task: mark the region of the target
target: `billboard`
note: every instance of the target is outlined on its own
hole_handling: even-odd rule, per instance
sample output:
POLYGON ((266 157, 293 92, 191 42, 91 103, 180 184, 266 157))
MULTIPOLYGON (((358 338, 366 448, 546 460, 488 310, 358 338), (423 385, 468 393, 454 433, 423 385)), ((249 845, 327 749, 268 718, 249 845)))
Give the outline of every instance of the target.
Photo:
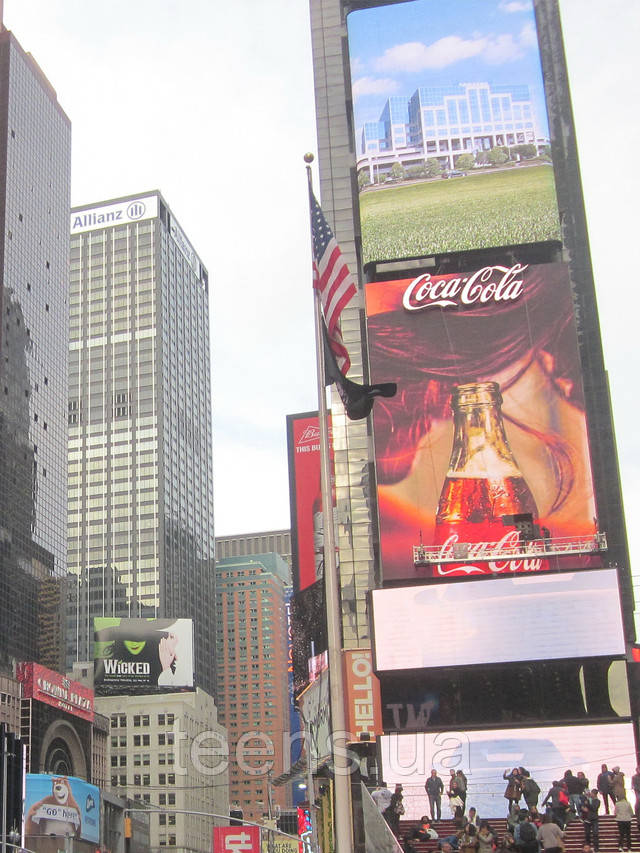
POLYGON ((234 827, 236 826, 220 827, 216 826, 213 830, 213 853, 260 853, 261 848, 260 843, 260 828, 256 826, 248 826, 234 827))
POLYGON ((448 252, 561 239, 540 57, 533 5, 529 2, 468 4, 467 0, 453 0, 445 4, 429 0, 416 0, 351 11, 347 17, 353 112, 358 179, 363 262, 414 257, 448 252))
POLYGON ((351 740, 360 741, 361 735, 365 735, 365 739, 374 740, 382 731, 382 717, 379 681, 373 672, 373 655, 371 649, 362 648, 342 651, 343 659, 345 694, 346 726, 351 740))
POLYGON ((68 836, 96 844, 100 843, 100 788, 74 777, 27 773, 26 778, 26 791, 24 804, 25 824, 25 834, 27 838, 37 836, 68 836))
MULTIPOLYGON (((551 564, 538 554, 522 560, 503 560, 504 549, 520 542, 513 515, 530 515, 546 540, 595 537, 597 526, 582 380, 568 270, 564 263, 524 264, 512 256, 511 266, 495 264, 441 275, 425 270, 411 279, 370 283, 365 286, 371 378, 374 383, 393 375, 400 390, 394 399, 379 401, 373 412, 383 575, 385 580, 431 576, 440 577, 485 573, 544 570, 551 564), (413 564, 412 545, 437 546, 440 559, 453 559, 456 547, 480 542, 465 555, 465 565, 436 561, 417 571, 413 564)), ((570 568, 599 564, 596 557, 575 557, 570 568)))
POLYGON ((586 777, 594 783, 604 762, 610 767, 619 765, 629 780, 637 763, 632 723, 627 722, 596 725, 552 726, 438 733, 390 735, 380 738, 383 776, 391 787, 395 782, 403 785, 404 820, 418 820, 425 811, 426 801, 424 783, 432 768, 446 781, 451 771, 461 769, 468 778, 467 805, 474 806, 483 819, 502 818, 506 811, 504 771, 516 767, 525 767, 540 786, 542 799, 551 786, 552 781, 561 777, 567 769, 584 771, 586 777))
POLYGON ((442 582, 425 585, 372 591, 375 669, 382 672, 501 663, 610 656, 623 658, 626 650, 616 569, 504 576, 496 580, 481 578, 465 583, 442 582), (518 626, 506 643, 503 631, 486 628, 499 625, 518 626), (454 625, 455 643, 433 643, 433 637, 446 637, 451 630, 454 625), (582 629, 589 624, 588 637, 582 629))
MULTIPOLYGON (((298 592, 307 588, 323 576, 324 560, 324 540, 321 483, 320 438, 318 413, 287 415, 287 430, 290 495, 293 580, 294 591, 298 592)), ((331 425, 329 420, 329 440, 331 443, 331 425)))
POLYGON ((17 676, 22 685, 22 697, 39 701, 83 719, 93 722, 94 716, 94 694, 93 690, 39 664, 32 662, 22 662, 17 665, 17 676))
POLYGON ((94 622, 94 685, 100 689, 138 686, 171 687, 193 687, 193 625, 190 619, 155 618, 145 619, 105 617, 95 617, 94 622))

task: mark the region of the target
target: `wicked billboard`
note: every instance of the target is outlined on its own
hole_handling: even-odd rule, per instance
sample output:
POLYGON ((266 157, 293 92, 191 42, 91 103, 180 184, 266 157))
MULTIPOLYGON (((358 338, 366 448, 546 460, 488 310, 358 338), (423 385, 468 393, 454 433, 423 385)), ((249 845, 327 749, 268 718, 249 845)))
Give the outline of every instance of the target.
POLYGON ((94 685, 103 692, 112 688, 136 686, 165 687, 193 687, 193 620, 167 618, 145 619, 98 617, 94 621, 94 685))
MULTIPOLYGON (((394 399, 379 401, 374 411, 374 423, 382 565, 385 581, 414 577, 543 570, 551 566, 548 559, 537 553, 526 559, 503 561, 499 555, 519 541, 516 517, 529 518, 540 536, 548 540, 596 537, 597 525, 577 337, 567 267, 560 263, 532 265, 514 262, 509 266, 496 264, 438 276, 427 271, 411 279, 366 284, 369 350, 372 382, 393 374, 400 390, 394 399), (415 569, 412 557, 414 545, 436 546, 443 561, 415 569), (464 564, 451 562, 457 548, 468 546, 464 564)), ((597 556, 579 556, 572 559, 571 568, 599 565, 597 556)))

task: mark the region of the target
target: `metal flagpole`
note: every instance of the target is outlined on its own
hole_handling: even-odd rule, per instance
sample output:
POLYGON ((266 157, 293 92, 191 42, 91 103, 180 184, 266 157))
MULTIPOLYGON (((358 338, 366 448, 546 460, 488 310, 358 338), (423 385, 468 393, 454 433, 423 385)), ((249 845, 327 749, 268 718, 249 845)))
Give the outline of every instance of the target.
MULTIPOLYGON (((331 723, 331 746, 334 776, 335 850, 344 853, 353 851, 350 780, 346 746, 346 722, 344 706, 344 690, 342 664, 341 613, 337 572, 329 442, 328 431, 324 360, 324 343, 320 295, 316 290, 314 297, 319 421, 324 545, 324 570, 327 628, 331 723)), ((314 154, 304 154, 309 187, 312 188, 311 165, 314 154)))

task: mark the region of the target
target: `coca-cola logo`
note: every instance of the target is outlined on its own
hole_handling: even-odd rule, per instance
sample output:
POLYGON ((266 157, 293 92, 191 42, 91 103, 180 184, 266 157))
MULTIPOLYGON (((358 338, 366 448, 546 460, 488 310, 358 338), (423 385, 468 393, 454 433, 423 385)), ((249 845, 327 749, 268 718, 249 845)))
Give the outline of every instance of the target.
MULTIPOLYGON (((520 533, 516 530, 510 530, 503 538, 496 542, 489 542, 471 543, 464 564, 458 563, 448 563, 436 564, 434 576, 445 577, 450 575, 473 574, 537 572, 548 569, 547 560, 533 554, 529 557, 522 556, 515 559, 505 559, 505 552, 510 550, 521 551, 520 533)), ((455 558, 454 547, 459 540, 458 534, 453 534, 442 544, 439 556, 441 560, 455 558)))
POLYGON ((409 284, 403 295, 403 307, 408 311, 417 311, 432 307, 455 308, 463 306, 493 302, 498 303, 517 300, 523 292, 523 274, 529 265, 515 264, 512 268, 499 265, 484 267, 466 276, 454 277, 433 278, 430 273, 421 274, 409 284))

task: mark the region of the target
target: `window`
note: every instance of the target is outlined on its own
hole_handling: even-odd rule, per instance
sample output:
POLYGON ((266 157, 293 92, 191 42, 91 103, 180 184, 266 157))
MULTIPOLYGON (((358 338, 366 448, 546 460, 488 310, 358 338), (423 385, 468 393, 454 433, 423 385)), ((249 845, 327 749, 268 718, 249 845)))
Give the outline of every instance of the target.
POLYGON ((171 726, 175 724, 174 723, 175 715, 172 713, 168 713, 167 716, 167 725, 171 726))
POLYGON ((140 727, 141 721, 141 716, 139 715, 134 715, 133 719, 133 723, 134 727, 140 727))
POLYGON ((166 774, 164 773, 160 773, 158 777, 158 781, 159 785, 166 785, 166 774))
POLYGON ((165 745, 165 735, 164 733, 160 733, 159 735, 158 733, 158 745, 165 745))
POLYGON ((167 775, 168 784, 173 785, 175 785, 175 773, 171 773, 167 775))
POLYGON ((134 774, 133 781, 134 779, 133 784, 137 786, 141 785, 141 776, 138 774, 134 774))
POLYGON ((167 820, 167 815, 165 814, 159 814, 159 825, 162 826, 166 826, 167 820))
POLYGON ((158 714, 158 725, 160 726, 164 726, 165 724, 165 714, 158 714))

